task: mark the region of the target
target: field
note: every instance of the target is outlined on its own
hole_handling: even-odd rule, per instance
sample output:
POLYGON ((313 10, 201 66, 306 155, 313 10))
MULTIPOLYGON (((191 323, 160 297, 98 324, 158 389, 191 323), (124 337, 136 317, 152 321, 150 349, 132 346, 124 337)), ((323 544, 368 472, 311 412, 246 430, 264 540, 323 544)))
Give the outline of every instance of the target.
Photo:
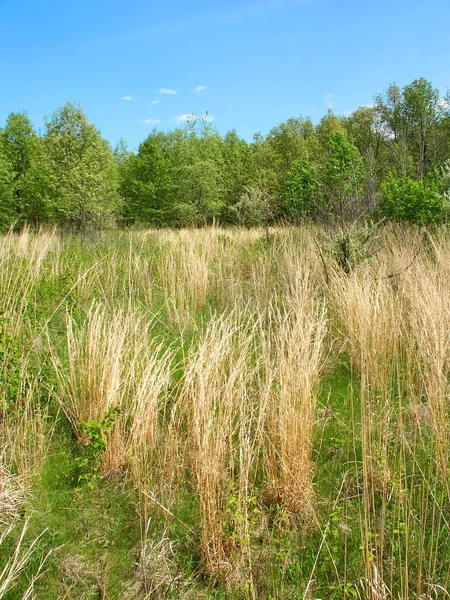
POLYGON ((0 599, 83 600, 197 599, 433 599, 450 597, 450 381, 450 238, 446 228, 430 230, 398 227, 342 233, 307 226, 267 230, 227 229, 116 231, 77 236, 50 231, 13 233, 0 239, 0 599))

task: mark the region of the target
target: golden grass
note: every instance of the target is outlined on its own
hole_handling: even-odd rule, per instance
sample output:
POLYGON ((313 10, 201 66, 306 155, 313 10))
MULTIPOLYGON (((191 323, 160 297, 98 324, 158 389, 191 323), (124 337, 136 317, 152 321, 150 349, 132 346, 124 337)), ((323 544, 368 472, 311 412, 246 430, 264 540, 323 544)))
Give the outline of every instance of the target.
MULTIPOLYGON (((262 230, 149 231, 124 234, 122 250, 110 248, 74 266, 73 301, 62 299, 58 311, 65 311, 64 345, 48 326, 48 349, 54 369, 55 386, 52 390, 80 443, 89 444, 84 426, 90 419, 98 423, 114 408, 118 411, 102 460, 103 473, 126 472, 137 494, 143 528, 154 510, 180 523, 178 502, 186 489, 199 505, 198 538, 201 572, 244 589, 254 598, 255 542, 266 508, 278 505, 293 530, 303 521, 317 528, 322 499, 317 497, 315 480, 324 438, 314 454, 319 383, 336 364, 350 363, 348 433, 345 475, 337 498, 325 500, 352 515, 354 527, 360 531, 361 573, 353 584, 361 598, 403 600, 428 594, 449 582, 440 572, 440 536, 448 524, 450 437, 449 375, 450 353, 450 244, 444 235, 408 232, 392 226, 384 235, 379 251, 346 275, 321 249, 320 240, 326 233, 305 228, 271 230, 268 241, 262 230), (345 480, 351 471, 352 499, 345 480)), ((34 336, 28 348, 23 341, 30 337, 29 313, 44 266, 56 279, 69 267, 57 253, 65 245, 55 232, 34 234, 26 230, 20 236, 6 235, 0 243, 0 299, 6 328, 2 329, 5 358, 1 369, 4 381, 9 377, 18 351, 11 339, 21 339, 16 413, 1 425, 6 482, 13 469, 20 475, 36 474, 45 457, 51 433, 46 428, 47 411, 36 404, 40 376, 27 377, 31 355, 38 362, 45 353, 34 336)), ((163 569, 152 584, 162 588, 175 571, 168 546, 154 544, 142 558, 142 569, 155 558, 163 569)), ((332 551, 326 521, 317 558, 332 551)), ((330 556, 339 583, 346 582, 347 566, 330 556)), ((11 410, 5 389, 1 389, 2 410, 11 410)), ((337 414, 330 390, 330 414, 337 414)), ((198 530, 184 524, 194 540, 198 530)))

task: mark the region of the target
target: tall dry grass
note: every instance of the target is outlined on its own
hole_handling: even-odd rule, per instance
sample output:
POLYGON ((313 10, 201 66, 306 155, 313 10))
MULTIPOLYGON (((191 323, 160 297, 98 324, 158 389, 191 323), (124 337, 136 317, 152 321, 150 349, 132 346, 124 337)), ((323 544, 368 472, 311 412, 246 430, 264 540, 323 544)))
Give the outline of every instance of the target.
MULTIPOLYGON (((166 442, 165 428, 167 428, 169 392, 173 368, 173 350, 151 336, 152 321, 137 312, 110 311, 98 303, 91 307, 80 323, 68 313, 66 342, 67 364, 63 360, 58 349, 50 345, 50 349, 55 373, 58 383, 57 398, 81 445, 89 445, 92 441, 86 433, 86 426, 89 422, 102 423, 114 410, 116 414, 112 428, 103 432, 108 442, 101 462, 104 472, 128 471, 137 490, 144 492, 168 481, 164 476, 164 450, 166 442)), ((142 495, 142 508, 145 515, 146 501, 142 495)))
POLYGON ((285 507, 289 513, 300 515, 311 514, 313 493, 313 473, 312 452, 318 382, 326 360, 325 338, 327 330, 327 317, 325 304, 319 297, 312 280, 307 273, 303 273, 303 278, 298 277, 281 307, 273 302, 268 317, 268 330, 264 336, 265 345, 263 349, 271 390, 266 419, 265 464, 268 492, 271 497, 285 507))
POLYGON ((236 562, 249 546, 249 498, 252 493, 253 467, 261 440, 261 431, 254 380, 258 366, 255 356, 255 327, 232 316, 213 318, 195 345, 188 354, 180 392, 180 409, 186 429, 187 451, 200 505, 201 526, 200 531, 200 543, 206 572, 215 577, 229 576, 236 567, 236 562))
MULTIPOLYGON (((295 554, 278 548, 289 533, 300 547, 306 531, 320 532, 313 572, 298 584, 326 595, 315 577, 326 568, 320 564, 325 553, 338 591, 325 591, 340 598, 345 585, 367 600, 433 597, 450 584, 442 553, 449 528, 449 436, 450 244, 443 234, 408 232, 393 227, 383 233, 384 243, 378 253, 345 274, 320 245, 321 232, 308 228, 271 230, 269 239, 259 230, 152 231, 124 234, 117 249, 100 244, 92 255, 84 249, 70 286, 75 298, 57 300, 55 312, 65 311, 65 332, 46 329, 55 379, 54 392, 80 443, 88 444, 85 425, 90 419, 98 423, 114 408, 117 412, 102 459, 103 472, 126 472, 137 495, 143 528, 154 512, 180 522, 186 495, 191 495, 195 525, 183 523, 191 544, 199 543, 201 571, 255 598, 260 529, 273 557, 295 554), (321 453, 340 443, 323 437, 317 444, 319 388, 326 375, 331 381, 324 421, 335 419, 343 423, 346 453, 338 481, 328 487, 333 496, 320 497, 321 453), (349 365, 345 405, 339 405, 333 389, 336 366, 349 365), (276 510, 289 515, 282 535, 270 532, 270 520, 276 510), (345 514, 330 539, 330 522, 345 514), (311 523, 311 528, 298 527, 299 521, 311 523)), ((29 306, 36 302, 37 284, 45 266, 56 279, 69 267, 69 259, 58 256, 55 251, 70 252, 55 232, 37 235, 25 230, 21 236, 5 236, 0 244, 0 300, 8 327, 2 331, 7 361, 2 365, 4 379, 9 377, 17 353, 11 338, 29 338, 29 306)), ((33 401, 38 396, 39 374, 31 378, 30 348, 19 362, 21 377, 15 418, 2 422, 0 434, 9 473, 15 464, 19 473, 36 473, 45 457, 50 439, 45 426, 48 414, 33 401)), ((286 569, 284 581, 298 573, 286 569)))

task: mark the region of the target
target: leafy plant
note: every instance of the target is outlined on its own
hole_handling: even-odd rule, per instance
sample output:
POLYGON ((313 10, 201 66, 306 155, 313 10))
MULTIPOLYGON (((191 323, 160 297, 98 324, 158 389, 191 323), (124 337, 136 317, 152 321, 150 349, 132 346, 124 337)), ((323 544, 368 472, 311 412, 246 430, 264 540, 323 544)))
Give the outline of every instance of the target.
POLYGON ((113 426, 120 411, 116 408, 111 408, 99 422, 91 418, 81 424, 81 429, 86 439, 81 455, 76 458, 76 463, 79 470, 78 483, 86 482, 89 488, 93 488, 95 483, 99 478, 99 471, 101 464, 101 459, 107 447, 107 433, 113 426))
POLYGON ((382 198, 380 209, 382 215, 396 221, 407 221, 416 225, 424 225, 443 221, 449 212, 448 199, 440 191, 440 179, 436 173, 426 179, 415 181, 409 177, 401 178, 391 175, 382 185, 382 198))

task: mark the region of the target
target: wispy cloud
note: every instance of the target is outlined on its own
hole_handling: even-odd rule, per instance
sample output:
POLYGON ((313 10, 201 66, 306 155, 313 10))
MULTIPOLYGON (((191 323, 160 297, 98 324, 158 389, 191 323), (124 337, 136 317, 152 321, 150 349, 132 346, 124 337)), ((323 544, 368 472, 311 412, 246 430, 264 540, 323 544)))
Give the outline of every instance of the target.
POLYGON ((194 113, 186 113, 178 116, 174 118, 176 124, 179 124, 195 120, 199 118, 207 122, 212 122, 216 119, 206 111, 204 114, 199 117, 199 116, 194 113))
POLYGON ((160 99, 156 99, 154 100, 149 103, 148 102, 148 106, 152 106, 160 103, 160 99))
POLYGON ((115 35, 93 41, 90 43, 102 46, 106 45, 138 42, 149 39, 167 39, 168 37, 188 32, 203 31, 217 26, 232 25, 263 16, 290 11, 306 6, 326 3, 330 0, 255 0, 242 2, 239 6, 223 10, 192 14, 191 16, 161 23, 152 28, 115 35))
POLYGON ((121 100, 129 101, 133 101, 136 100, 136 94, 132 94, 134 95, 126 95, 121 98, 121 100))
POLYGON ((161 88, 158 90, 158 94, 161 95, 175 95, 177 92, 173 89, 161 88))
POLYGON ((191 91, 198 95, 201 95, 204 91, 208 90, 208 87, 203 85, 198 85, 191 91))
POLYGON ((144 124, 148 124, 155 125, 161 122, 160 119, 154 119, 146 118, 148 119, 140 120, 140 122, 144 124))
POLYGON ((333 107, 332 94, 327 94, 324 96, 325 102, 325 106, 326 104, 327 109, 332 109, 333 107))

